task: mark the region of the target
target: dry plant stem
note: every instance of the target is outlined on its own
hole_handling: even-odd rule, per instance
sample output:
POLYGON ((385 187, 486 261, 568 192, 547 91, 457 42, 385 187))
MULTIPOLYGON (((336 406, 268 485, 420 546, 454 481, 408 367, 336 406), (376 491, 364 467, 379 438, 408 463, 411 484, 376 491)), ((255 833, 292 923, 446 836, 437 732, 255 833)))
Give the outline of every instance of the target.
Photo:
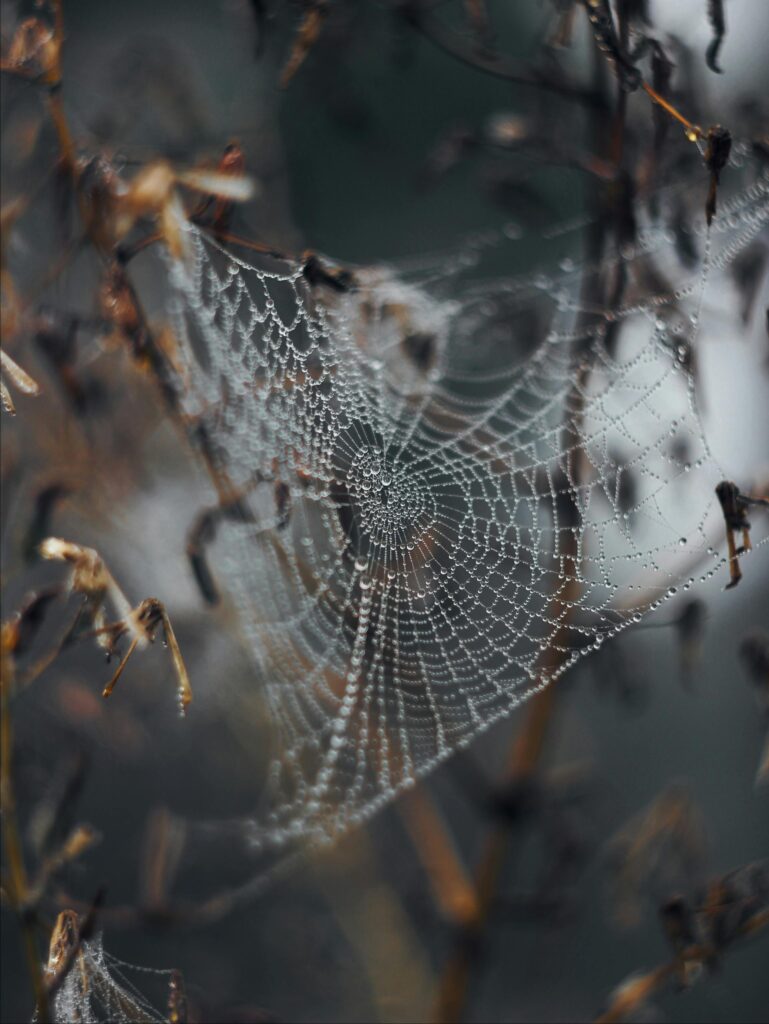
MULTIPOLYGON (((473 967, 473 949, 475 942, 480 936, 493 905, 500 876, 507 856, 510 834, 507 825, 500 825, 493 828, 486 840, 475 876, 475 914, 467 921, 462 940, 444 966, 433 1017, 437 1024, 453 1024, 462 1018, 473 967)), ((556 684, 552 683, 531 699, 528 705, 525 718, 514 740, 505 777, 508 783, 521 783, 533 778, 552 726, 557 695, 556 684)))
POLYGON ((424 785, 406 792, 399 800, 397 806, 415 848, 427 873, 434 900, 446 919, 458 925, 467 925, 478 916, 478 906, 475 889, 456 851, 445 823, 424 785))
POLYGON ((325 0, 309 0, 301 22, 297 30, 290 54, 281 74, 280 79, 280 88, 286 88, 307 57, 312 48, 318 40, 324 20, 328 12, 325 0))
MULTIPOLYGON (((474 915, 467 923, 466 935, 446 964, 439 991, 435 1017, 440 1022, 460 1020, 465 1002, 472 968, 472 939, 480 934, 493 901, 507 850, 508 830, 499 826, 489 837, 476 874, 476 903, 474 915)), ((513 746, 508 781, 521 782, 534 775, 552 723, 557 691, 552 684, 531 700, 524 724, 513 746)), ((427 24, 418 6, 411 19, 413 25, 443 50, 476 68, 507 79, 533 85, 544 85, 512 70, 497 58, 488 59, 466 53, 448 30, 435 21, 427 24)), ((643 89, 649 97, 685 128, 688 140, 695 142, 702 138, 702 131, 643 80, 643 89)), ((613 161, 618 168, 623 163, 626 97, 620 89, 611 146, 613 161)), ((578 93, 571 87, 558 84, 554 91, 590 102, 595 109, 604 109, 603 90, 595 88, 589 92, 578 93)), ((561 668, 565 656, 553 645, 549 666, 542 666, 553 672, 561 668)), ((620 301, 625 282, 620 278, 615 282, 613 299, 620 301)), ((600 142, 603 130, 598 118, 594 118, 595 141, 600 142)), ((445 892, 445 881, 433 878, 433 886, 445 892)), ((416 845, 427 852, 424 833, 416 845)), ((600 237, 592 242, 599 254, 603 242, 600 237)), ((568 618, 568 604, 565 604, 563 620, 568 618)), ((426 829, 428 839, 432 830, 426 829)))
POLYGON ((28 971, 31 979, 36 1006, 37 1020, 42 1024, 47 1024, 50 1018, 48 993, 44 981, 36 934, 36 914, 26 906, 28 883, 17 819, 12 777, 12 730, 10 706, 11 669, 4 656, 0 684, 0 740, 2 744, 0 755, 0 791, 2 806, 2 831, 11 890, 9 894, 19 919, 28 971))
POLYGON ((53 66, 48 76, 48 103, 50 115, 55 129, 59 145, 63 169, 68 173, 73 174, 75 167, 75 149, 64 110, 61 93, 62 76, 61 69, 61 52, 64 36, 62 0, 51 0, 54 14, 54 24, 55 58, 53 66))
POLYGON ((654 993, 658 991, 670 980, 677 975, 680 969, 680 960, 676 959, 659 967, 633 982, 632 988, 619 993, 608 1010, 595 1019, 595 1024, 619 1024, 634 1010, 643 1006, 654 993))
MULTIPOLYGON (((503 782, 507 786, 525 784, 535 777, 549 735, 552 730, 559 689, 552 679, 562 669, 567 658, 567 644, 561 642, 561 633, 568 627, 571 605, 579 593, 578 551, 575 537, 569 533, 564 552, 565 581, 556 589, 551 599, 553 619, 562 625, 540 664, 540 678, 550 683, 529 701, 524 720, 513 741, 503 782)), ((439 986, 433 1018, 439 1024, 454 1024, 462 1019, 467 1000, 474 960, 474 951, 492 908, 508 852, 509 827, 506 823, 494 825, 487 837, 475 875, 477 911, 445 965, 439 986)), ((601 153, 607 148, 605 117, 596 109, 589 123, 593 152, 601 153)), ((599 217, 591 226, 587 241, 590 263, 599 261, 605 241, 605 230, 599 217)), ((579 425, 590 367, 584 366, 577 371, 572 396, 576 421, 579 425)), ((604 68, 597 54, 594 69, 594 92, 604 95, 604 68)), ((582 297, 595 300, 601 297, 589 293, 603 285, 586 277, 582 297)), ((624 121, 621 109, 614 123, 615 132, 623 131, 624 121)), ((623 144, 614 136, 614 153, 622 154, 623 144)), ((593 200, 597 208, 600 203, 600 194, 595 184, 593 200)), ((581 459, 575 466, 575 475, 580 476, 582 465, 581 459)))
POLYGON ((366 830, 359 829, 344 839, 332 857, 319 857, 314 860, 313 873, 320 890, 332 911, 340 930, 353 949, 367 979, 375 1009, 375 1019, 382 1022, 402 1020, 404 1009, 416 1019, 423 1017, 433 984, 431 965, 400 897, 383 879, 376 851, 366 830), (397 979, 397 992, 393 992, 393 979, 397 979))
POLYGON ((54 997, 66 980, 72 968, 82 949, 83 943, 92 932, 98 906, 101 901, 101 895, 99 895, 86 914, 81 923, 77 922, 76 916, 70 911, 64 911, 60 914, 52 933, 48 967, 49 976, 46 982, 46 990, 49 998, 54 997), (60 924, 63 917, 71 915, 74 922, 75 930, 74 940, 67 947, 63 960, 57 957, 58 950, 56 946, 60 924), (52 964, 55 964, 55 970, 51 973, 52 964))
POLYGON ((642 87, 652 101, 661 107, 674 119, 683 125, 688 139, 695 142, 702 138, 703 134, 702 129, 691 122, 683 115, 667 100, 653 89, 647 82, 643 81, 642 87))
MULTIPOLYGON (((17 912, 36 1004, 36 1018, 39 1024, 46 1024, 50 1018, 49 989, 44 979, 37 939, 37 912, 26 905, 30 891, 16 816, 11 771, 12 738, 10 708, 11 666, 4 656, 0 672, 0 738, 3 742, 0 756, 0 799, 2 803, 3 843, 7 860, 12 902, 17 912)), ((48 89, 48 107, 58 143, 60 164, 76 185, 77 169, 75 147, 66 114, 61 99, 61 78, 60 55, 63 38, 63 18, 61 0, 51 0, 54 17, 55 60, 45 82, 48 89)), ((127 661, 127 655, 111 685, 114 686, 127 661)), ((80 197, 78 204, 83 223, 87 223, 80 197)), ((55 267, 57 274, 69 261, 69 253, 67 261, 55 267)), ((94 247, 99 255, 103 256, 94 240, 94 247)), ((129 655, 138 642, 134 638, 129 655)), ((77 252, 83 239, 74 247, 77 252)))
POLYGON ((134 652, 140 639, 137 635, 131 642, 125 654, 122 658, 111 680, 106 685, 103 690, 102 697, 107 698, 111 695, 131 656, 134 652))
MULTIPOLYGON (((643 78, 637 68, 632 67, 637 76, 637 82, 653 102, 659 105, 670 116, 681 124, 685 129, 687 137, 691 142, 697 142, 704 136, 700 127, 689 121, 671 102, 661 95, 651 86, 643 78)), ((618 29, 620 44, 622 49, 621 53, 614 55, 616 59, 621 59, 626 50, 629 36, 629 26, 623 22, 619 22, 618 29)), ((590 0, 585 0, 585 9, 589 12, 591 5, 590 0)))
MULTIPOLYGON (((669 982, 680 975, 682 963, 689 962, 703 964, 709 962, 721 951, 710 945, 696 945, 684 950, 674 959, 633 980, 627 987, 622 986, 606 1010, 595 1019, 594 1024, 619 1024, 630 1014, 644 1005, 650 997, 662 991, 669 982)), ((751 938, 769 926, 769 910, 762 910, 748 919, 740 929, 737 937, 744 940, 751 938)))

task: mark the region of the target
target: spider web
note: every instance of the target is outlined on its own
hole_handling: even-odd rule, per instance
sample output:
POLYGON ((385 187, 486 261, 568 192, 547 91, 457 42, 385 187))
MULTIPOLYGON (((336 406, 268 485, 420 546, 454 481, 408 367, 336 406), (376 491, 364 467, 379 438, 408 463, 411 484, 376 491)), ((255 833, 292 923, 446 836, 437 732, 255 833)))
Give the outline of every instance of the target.
MULTIPOLYGON (((171 299, 167 308, 177 336, 183 408, 213 467, 238 495, 221 517, 213 564, 236 608, 270 708, 276 747, 270 775, 271 811, 258 828, 258 844, 281 844, 294 835, 323 843, 363 819, 586 655, 677 591, 724 569, 722 519, 712 492, 723 475, 710 454, 697 414, 695 362, 706 271, 713 279, 756 237, 768 218, 765 174, 724 203, 709 233, 698 207, 682 230, 701 253, 705 269, 686 270, 676 256, 672 236, 640 210, 637 243, 602 257, 599 267, 564 259, 554 273, 485 282, 478 268, 487 252, 510 244, 503 233, 470 240, 455 256, 425 261, 415 269, 360 268, 348 288, 329 262, 331 281, 310 283, 305 264, 268 260, 253 266, 189 226, 185 261, 168 260, 171 299), (624 305, 592 308, 586 283, 619 270, 629 275, 624 305)), ((656 198, 663 210, 681 199, 681 189, 656 198)))
MULTIPOLYGON (((131 979, 141 974, 145 983, 151 978, 156 984, 160 978, 166 990, 174 972, 131 965, 112 956, 104 950, 101 935, 93 940, 83 943, 61 987, 54 995, 51 1008, 52 1018, 57 1024, 122 1024, 130 1022, 157 1022, 161 1024, 168 1019, 163 1012, 156 1010, 131 979)), ((39 1019, 36 1013, 33 1020, 39 1019)))

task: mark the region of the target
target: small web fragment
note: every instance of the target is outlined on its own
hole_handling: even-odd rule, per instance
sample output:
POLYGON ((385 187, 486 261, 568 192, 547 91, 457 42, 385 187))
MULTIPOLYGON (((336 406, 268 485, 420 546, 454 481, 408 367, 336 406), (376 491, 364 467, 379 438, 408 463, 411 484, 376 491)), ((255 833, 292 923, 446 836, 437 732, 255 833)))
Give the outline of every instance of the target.
MULTIPOLYGON (((83 942, 77 952, 64 980, 53 996, 51 1008, 51 1018, 55 1024, 127 1024, 138 1021, 163 1023, 168 1019, 163 1012, 156 1009, 140 990, 139 979, 142 975, 142 987, 160 980, 159 989, 167 990, 175 972, 141 967, 134 967, 111 956, 104 950, 101 935, 91 940, 83 942)), ((45 972, 47 977, 56 975, 56 964, 49 962, 45 972)))

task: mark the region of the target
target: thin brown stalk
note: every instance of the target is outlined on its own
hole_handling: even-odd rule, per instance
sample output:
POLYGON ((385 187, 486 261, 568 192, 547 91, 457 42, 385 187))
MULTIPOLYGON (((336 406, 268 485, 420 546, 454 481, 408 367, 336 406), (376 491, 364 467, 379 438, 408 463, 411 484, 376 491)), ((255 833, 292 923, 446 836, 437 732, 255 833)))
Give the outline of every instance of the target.
POLYGON ((18 824, 12 775, 12 757, 13 741, 10 706, 12 679, 12 666, 9 657, 2 656, 0 687, 0 792, 3 822, 3 844, 5 850, 10 887, 9 896, 18 915, 26 960, 35 999, 37 1018, 42 1024, 47 1024, 49 1017, 49 999, 44 981, 36 933, 36 915, 27 908, 28 881, 18 824))
POLYGON ((124 670, 131 656, 134 652, 139 642, 139 636, 135 636, 131 642, 125 654, 122 658, 117 668, 110 681, 104 686, 102 696, 107 699, 112 693, 124 670))
POLYGON ((701 128, 690 121, 669 101, 650 86, 646 81, 642 81, 642 87, 652 101, 666 111, 670 116, 681 124, 684 128, 689 141, 696 142, 704 136, 701 128))
MULTIPOLYGON (((565 579, 554 592, 551 601, 551 618, 561 624, 539 667, 540 678, 549 684, 529 701, 523 721, 514 738, 503 780, 505 786, 525 784, 534 778, 553 727, 560 688, 552 681, 564 666, 568 648, 564 635, 580 587, 576 537, 569 533, 564 554, 565 579)), ((440 1024, 454 1024, 462 1019, 468 996, 474 961, 474 952, 494 903, 500 878, 507 858, 510 833, 507 823, 493 825, 485 842, 475 877, 478 912, 456 944, 442 972, 432 1019, 440 1024)), ((566 407, 575 409, 575 424, 579 425, 589 368, 577 372, 571 401, 567 401, 566 407)), ((588 241, 591 262, 599 260, 604 242, 604 230, 598 218, 591 229, 588 241)), ((597 109, 590 120, 595 152, 606 149, 605 120, 597 109)), ((586 277, 583 286, 584 298, 598 298, 591 293, 602 286, 601 281, 586 277)), ((597 59, 594 76, 594 92, 603 94, 603 66, 597 59)), ((575 465, 575 473, 580 473, 581 461, 575 465)), ((596 191, 594 201, 597 206, 600 198, 596 191)))
POLYGON ((445 823, 424 785, 407 791, 399 800, 397 806, 413 844, 427 873, 434 900, 446 919, 460 925, 466 925, 478 916, 478 908, 475 889, 456 851, 445 823))

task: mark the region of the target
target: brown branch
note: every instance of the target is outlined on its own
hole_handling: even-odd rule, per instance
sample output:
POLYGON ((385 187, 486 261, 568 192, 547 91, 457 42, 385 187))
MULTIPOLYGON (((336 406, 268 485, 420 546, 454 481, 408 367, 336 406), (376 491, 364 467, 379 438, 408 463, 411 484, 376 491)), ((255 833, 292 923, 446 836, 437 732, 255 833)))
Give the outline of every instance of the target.
MULTIPOLYGON (((564 579, 556 588, 551 599, 551 618, 561 624, 539 666, 539 678, 548 685, 529 700, 523 722, 517 732, 510 751, 508 765, 502 781, 507 789, 525 787, 533 781, 553 726, 560 688, 553 680, 559 676, 568 658, 568 645, 564 640, 574 602, 579 592, 578 554, 575 534, 568 532, 564 554, 564 579)), ((478 914, 465 930, 444 967, 432 1019, 441 1024, 454 1024, 461 1019, 467 999, 476 947, 493 905, 508 851, 509 827, 507 823, 494 825, 487 837, 475 875, 478 914)), ((575 382, 570 400, 565 403, 567 409, 574 409, 574 422, 563 427, 571 437, 581 421, 589 365, 575 371, 575 382)), ((595 152, 604 152, 611 141, 606 139, 607 128, 601 105, 595 107, 589 123, 595 152)), ((591 226, 588 237, 589 263, 598 263, 604 246, 605 228, 598 217, 591 226)), ((585 275, 582 297, 594 303, 603 297, 594 293, 602 288, 602 280, 585 275)), ((603 65, 596 60, 594 72, 594 92, 603 96, 603 65)), ((582 474, 583 462, 578 459, 572 472, 577 478, 582 474)), ((593 202, 597 206, 600 201, 600 194, 594 184, 593 202)), ((573 498, 567 513, 576 514, 573 498)))
POLYGON ((479 910, 475 890, 456 851, 446 825, 424 785, 405 792, 397 802, 397 806, 415 848, 427 873, 434 900, 446 919, 458 925, 467 925, 478 917, 479 910))

